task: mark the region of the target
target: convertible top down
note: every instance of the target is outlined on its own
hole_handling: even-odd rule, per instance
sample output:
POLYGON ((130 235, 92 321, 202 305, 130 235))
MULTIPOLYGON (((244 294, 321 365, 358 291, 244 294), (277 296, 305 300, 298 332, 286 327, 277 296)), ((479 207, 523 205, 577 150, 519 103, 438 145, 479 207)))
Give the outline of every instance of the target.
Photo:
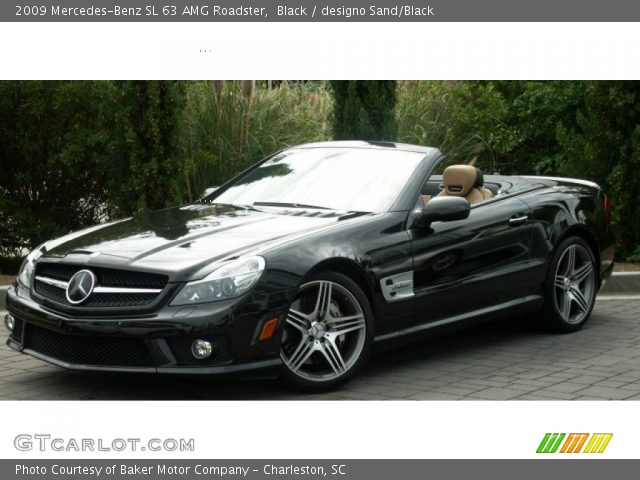
POLYGON ((601 187, 589 181, 546 177, 487 175, 472 165, 450 165, 439 174, 445 159, 437 148, 378 142, 328 142, 291 147, 266 158, 193 204, 147 213, 93 227, 44 243, 26 256, 17 281, 7 292, 9 347, 62 367, 85 370, 213 374, 272 369, 298 387, 315 390, 330 389, 350 379, 367 359, 375 343, 398 338, 413 339, 446 327, 511 315, 517 322, 523 313, 537 312, 555 331, 575 332, 589 319, 599 288, 612 271, 614 254, 608 200, 601 187))

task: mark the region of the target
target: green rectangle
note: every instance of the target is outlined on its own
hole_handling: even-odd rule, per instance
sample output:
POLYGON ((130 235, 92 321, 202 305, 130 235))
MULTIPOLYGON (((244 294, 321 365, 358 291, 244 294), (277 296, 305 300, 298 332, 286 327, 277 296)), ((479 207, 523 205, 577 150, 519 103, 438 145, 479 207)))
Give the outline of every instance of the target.
POLYGON ((546 433, 543 439, 538 447, 536 451, 536 453, 542 453, 544 452, 544 448, 551 435, 550 433, 546 433))
POLYGON ((555 443, 551 449, 550 453, 556 453, 556 452, 560 445, 566 434, 564 433, 560 433, 555 443))
POLYGON ((542 452, 543 453, 550 453, 551 448, 553 445, 558 435, 557 433, 553 433, 550 438, 542 452))

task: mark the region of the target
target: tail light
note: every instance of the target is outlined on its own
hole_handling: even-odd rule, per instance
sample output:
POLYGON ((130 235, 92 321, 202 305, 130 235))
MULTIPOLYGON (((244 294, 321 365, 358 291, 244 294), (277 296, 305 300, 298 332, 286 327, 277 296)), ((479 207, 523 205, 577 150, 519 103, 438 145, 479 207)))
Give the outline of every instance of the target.
POLYGON ((607 225, 611 225, 611 204, 609 198, 607 194, 604 194, 604 205, 603 203, 604 208, 605 218, 605 222, 607 225))

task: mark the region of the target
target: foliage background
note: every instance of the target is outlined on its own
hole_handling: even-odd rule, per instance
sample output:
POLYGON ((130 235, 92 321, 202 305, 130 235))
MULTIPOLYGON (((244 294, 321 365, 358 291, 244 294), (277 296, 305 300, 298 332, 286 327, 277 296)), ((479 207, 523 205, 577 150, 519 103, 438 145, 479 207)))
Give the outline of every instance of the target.
POLYGON ((0 272, 14 272, 24 251, 47 239, 110 218, 195 200, 207 186, 218 185, 270 153, 290 145, 339 138, 400 141, 440 147, 451 163, 474 163, 489 172, 561 175, 592 179, 606 188, 612 200, 619 258, 640 262, 640 216, 635 214, 640 195, 640 82, 580 81, 339 81, 204 81, 194 82, 160 81, 92 82, 0 81, 0 272))

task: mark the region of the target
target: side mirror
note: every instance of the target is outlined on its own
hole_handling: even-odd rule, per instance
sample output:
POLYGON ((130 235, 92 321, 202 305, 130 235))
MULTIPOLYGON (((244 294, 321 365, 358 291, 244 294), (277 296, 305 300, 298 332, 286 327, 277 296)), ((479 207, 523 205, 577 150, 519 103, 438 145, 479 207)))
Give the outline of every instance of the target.
POLYGON ((462 220, 468 218, 470 211, 470 205, 466 198, 449 196, 434 197, 425 205, 420 214, 414 222, 414 226, 420 228, 428 228, 432 222, 439 221, 451 221, 462 220))
POLYGON ((217 187, 210 187, 206 188, 202 194, 201 193, 200 200, 201 200, 205 198, 215 192, 219 187, 215 186, 217 187))

